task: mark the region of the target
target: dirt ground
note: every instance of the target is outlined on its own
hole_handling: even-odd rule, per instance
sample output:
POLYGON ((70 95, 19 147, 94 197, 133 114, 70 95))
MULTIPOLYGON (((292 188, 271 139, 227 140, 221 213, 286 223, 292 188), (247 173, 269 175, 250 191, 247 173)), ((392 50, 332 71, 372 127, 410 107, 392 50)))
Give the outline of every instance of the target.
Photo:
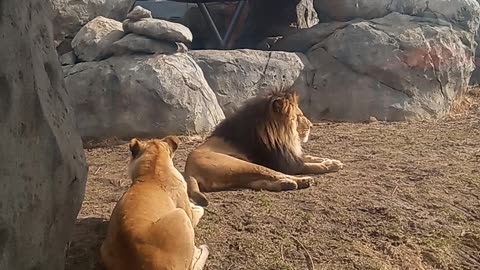
MULTIPOLYGON (((280 193, 251 191, 249 190, 207 193, 210 203, 197 231, 197 244, 207 243, 211 249, 206 269, 307 269, 307 262, 311 259, 316 269, 480 269, 480 107, 475 103, 471 103, 469 113, 437 121, 398 123, 319 123, 315 125, 310 142, 305 145, 305 153, 342 160, 346 167, 340 172, 317 176, 315 185, 309 189, 280 193)), ((131 183, 126 174, 126 166, 129 156, 127 144, 86 150, 89 166, 89 175, 84 203, 76 224, 67 259, 66 270, 102 269, 99 260, 99 247, 104 237, 109 216, 116 202, 131 183)), ((200 141, 186 138, 176 156, 176 165, 182 169, 187 154, 200 141)))

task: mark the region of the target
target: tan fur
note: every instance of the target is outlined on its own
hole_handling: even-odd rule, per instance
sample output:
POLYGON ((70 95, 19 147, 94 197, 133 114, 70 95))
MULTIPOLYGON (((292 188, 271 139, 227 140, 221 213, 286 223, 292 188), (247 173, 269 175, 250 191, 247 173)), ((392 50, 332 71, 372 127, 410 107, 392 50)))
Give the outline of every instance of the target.
POLYGON ((313 181, 313 177, 299 177, 293 175, 318 174, 336 171, 342 168, 343 164, 339 160, 324 159, 303 155, 301 143, 308 141, 312 123, 304 115, 298 104, 298 97, 295 93, 288 91, 271 92, 266 97, 258 97, 248 103, 229 119, 224 120, 204 143, 190 153, 187 159, 184 176, 188 184, 189 196, 198 204, 202 206, 208 205, 208 200, 201 192, 217 191, 240 188, 248 188, 256 190, 283 191, 310 187, 313 181), (253 132, 256 138, 244 139, 242 132, 247 136, 253 132))
POLYGON ((174 167, 172 159, 180 141, 173 135, 160 140, 152 140, 141 142, 136 139, 132 139, 129 146, 132 156, 129 166, 129 173, 132 179, 132 184, 115 206, 110 219, 107 236, 101 247, 101 258, 107 270, 131 270, 138 269, 149 270, 172 269, 185 270, 189 269, 202 270, 208 255, 208 247, 204 245, 197 248, 194 244, 194 229, 203 214, 203 208, 191 204, 187 195, 186 184, 180 172, 174 167))

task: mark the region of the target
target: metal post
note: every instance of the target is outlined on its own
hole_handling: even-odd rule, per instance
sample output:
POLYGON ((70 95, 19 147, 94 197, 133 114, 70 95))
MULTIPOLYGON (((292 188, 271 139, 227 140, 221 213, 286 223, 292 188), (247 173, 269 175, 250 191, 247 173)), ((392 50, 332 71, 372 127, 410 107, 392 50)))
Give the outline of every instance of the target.
POLYGON ((207 8, 205 3, 201 3, 200 1, 197 1, 197 5, 198 5, 204 17, 207 21, 207 23, 212 31, 214 32, 215 36, 221 47, 223 49, 225 46, 224 42, 211 16, 210 15, 208 8, 207 8))
POLYGON ((224 49, 228 45, 233 31, 235 27, 247 1, 248 0, 240 0, 240 1, 237 6, 233 17, 231 20, 228 28, 223 39, 224 49))

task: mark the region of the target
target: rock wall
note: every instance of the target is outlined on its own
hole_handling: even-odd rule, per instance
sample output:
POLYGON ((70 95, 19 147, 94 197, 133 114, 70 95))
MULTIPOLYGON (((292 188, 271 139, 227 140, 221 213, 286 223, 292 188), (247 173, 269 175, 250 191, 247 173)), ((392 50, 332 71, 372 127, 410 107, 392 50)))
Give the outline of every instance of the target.
MULTIPOLYGON (((83 26, 74 39, 74 53, 61 58, 64 66, 67 90, 72 95, 82 136, 98 139, 103 137, 160 136, 170 133, 200 133, 209 131, 225 116, 230 115, 249 98, 275 88, 295 87, 300 93, 303 110, 314 122, 322 119, 351 121, 364 121, 373 118, 386 121, 440 118, 448 114, 451 104, 467 87, 474 67, 475 36, 480 23, 480 6, 476 0, 432 1, 409 0, 339 1, 305 0, 285 1, 252 3, 256 8, 247 22, 256 24, 256 28, 244 27, 248 31, 241 37, 251 41, 269 36, 258 45, 267 51, 248 49, 226 50, 189 50, 195 37, 188 28, 180 24, 152 18, 150 11, 137 7, 128 14, 122 23, 103 17, 98 17, 83 26), (264 17, 260 11, 267 8, 279 4, 264 17)), ((218 6, 216 15, 226 16, 228 9, 218 6)), ((188 23, 195 25, 196 18, 188 23)))
POLYGON ((77 117, 77 124, 83 139, 104 139, 114 137, 125 139, 133 137, 161 137, 171 134, 193 134, 209 132, 225 117, 212 90, 207 83, 199 66, 185 53, 171 55, 162 54, 152 55, 139 55, 112 57, 99 62, 86 62, 64 67, 65 81, 68 91, 72 98, 77 117))
POLYGON ((62 73, 53 41, 53 35, 48 7, 42 0, 2 0, 0 4, 0 110, 0 198, 0 269, 19 270, 51 270, 64 269, 64 261, 68 238, 83 200, 87 169, 81 141, 76 131, 73 113, 68 96, 64 88, 62 73))
MULTIPOLYGON (((477 42, 477 46, 475 54, 475 64, 476 68, 472 74, 470 81, 470 84, 475 85, 480 85, 480 27, 479 27, 476 34, 475 41, 477 42)), ((477 0, 479 4, 480 4, 480 0, 477 0)))
POLYGON ((453 101, 467 88, 474 66, 474 53, 476 46, 474 38, 480 22, 480 6, 476 0, 433 1, 401 0, 356 1, 346 0, 330 1, 316 0, 314 6, 322 22, 310 28, 298 30, 275 41, 269 49, 305 53, 313 68, 307 79, 309 89, 307 98, 309 102, 305 110, 312 119, 321 119, 361 121, 374 117, 380 120, 398 120, 440 118, 447 114, 453 101))
POLYGON ((53 16, 54 20, 54 34, 56 45, 60 44, 65 39, 70 40, 73 38, 83 25, 97 17, 101 16, 121 21, 124 19, 133 6, 136 0, 49 0, 54 12, 53 16))
POLYGON ((213 91, 208 84, 201 69, 187 53, 188 49, 185 43, 192 42, 192 34, 188 28, 180 24, 152 18, 151 12, 137 5, 127 16, 123 23, 100 16, 85 24, 74 38, 74 55, 80 63, 73 62, 63 68, 66 88, 72 99, 77 121, 77 126, 83 139, 88 140, 100 140, 115 137, 122 139, 130 139, 134 137, 161 137, 173 134, 192 134, 205 133, 213 129, 225 117, 213 91))
POLYGON ((307 95, 305 76, 310 66, 304 54, 299 53, 279 52, 270 52, 246 49, 225 51, 219 50, 198 50, 188 52, 202 69, 205 77, 208 83, 215 93, 219 104, 226 116, 233 114, 246 100, 273 89, 279 89, 293 87, 303 96, 307 95))

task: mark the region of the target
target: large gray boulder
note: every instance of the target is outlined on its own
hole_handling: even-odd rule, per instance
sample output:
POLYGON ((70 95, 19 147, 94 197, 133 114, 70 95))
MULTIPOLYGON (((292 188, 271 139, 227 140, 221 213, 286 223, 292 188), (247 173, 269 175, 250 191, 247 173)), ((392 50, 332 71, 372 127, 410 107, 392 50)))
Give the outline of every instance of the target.
POLYGON ((448 25, 442 26, 417 17, 393 13, 381 18, 363 22, 351 23, 337 30, 308 51, 307 56, 314 68, 310 81, 309 104, 306 109, 312 118, 317 119, 323 118, 339 120, 351 120, 358 121, 367 120, 372 116, 380 120, 400 120, 426 118, 439 118, 448 113, 451 102, 467 88, 470 75, 474 67, 473 58, 472 35, 464 31, 457 31, 448 25))
POLYGON ((161 54, 171 54, 179 52, 187 52, 188 48, 183 43, 179 43, 167 41, 162 41, 151 39, 147 37, 133 33, 130 33, 121 39, 113 43, 110 48, 111 52, 115 55, 134 54, 152 54, 156 53, 161 54))
MULTIPOLYGON (((480 85, 480 27, 479 27, 476 34, 475 40, 477 43, 477 45, 475 54, 476 60, 475 58, 476 68, 472 74, 470 82, 470 84, 479 85, 480 85)), ((479 4, 480 4, 480 0, 477 0, 479 4)))
POLYGON ((123 23, 123 29, 128 33, 132 32, 136 34, 142 35, 154 39, 164 41, 178 42, 183 43, 191 43, 193 38, 191 31, 185 26, 179 23, 172 22, 153 18, 144 18, 134 21, 127 18, 123 23))
POLYGON ((126 19, 128 19, 132 21, 136 21, 140 20, 144 18, 152 18, 152 14, 150 10, 146 9, 141 6, 136 6, 127 14, 126 19))
POLYGON ((314 6, 322 22, 333 21, 348 21, 356 18, 369 19, 383 17, 393 12, 420 17, 448 21, 472 33, 477 30, 480 19, 480 9, 477 0, 431 0, 427 1, 423 0, 338 0, 334 1, 326 0, 315 0, 314 6))
POLYGON ((309 68, 308 62, 303 54, 299 53, 277 52, 269 52, 245 49, 228 51, 220 50, 196 50, 188 52, 202 69, 205 77, 210 86, 216 94, 218 101, 226 116, 230 115, 234 112, 248 99, 271 89, 277 89, 295 86, 298 90, 300 94, 304 94, 306 88, 305 75, 304 70, 309 68))
POLYGON ((276 50, 305 52, 310 48, 332 34, 337 30, 345 27, 353 23, 359 22, 367 19, 380 18, 392 13, 398 13, 413 16, 417 18, 418 22, 428 22, 433 25, 446 26, 450 25, 456 30, 460 32, 465 31, 472 35, 466 35, 467 42, 473 44, 473 36, 476 32, 480 23, 480 6, 476 0, 457 0, 453 1, 437 0, 426 1, 414 0, 405 1, 403 0, 376 0, 372 1, 360 0, 356 1, 348 0, 329 1, 325 0, 315 0, 315 6, 322 22, 310 28, 301 29, 283 36, 283 37, 270 44, 270 50, 276 50))
POLYGON ((80 138, 76 130, 74 117, 69 98, 64 88, 62 74, 53 42, 52 30, 49 6, 40 0, 2 0, 0 6, 0 103, 0 269, 31 270, 57 270, 64 269, 64 262, 67 245, 77 215, 82 203, 86 181, 87 167, 80 138))
POLYGON ((480 85, 480 49, 478 49, 476 53, 477 56, 475 60, 476 65, 476 69, 472 73, 470 81, 471 86, 472 85, 480 85))
POLYGON ((49 0, 54 10, 54 29, 56 45, 60 44, 66 37, 73 38, 83 25, 97 17, 102 16, 119 21, 123 21, 135 2, 135 0, 49 0))
POLYGON ((111 55, 111 47, 113 43, 121 39, 125 34, 123 30, 122 23, 102 16, 99 16, 94 19, 83 26, 72 41, 72 46, 76 55, 80 60, 89 61, 101 60, 111 55))
POLYGON ((204 79, 202 69, 186 54, 179 53, 171 55, 139 55, 112 57, 99 62, 87 62, 64 68, 64 72, 66 88, 73 101, 79 131, 84 139, 93 139, 98 140, 114 137, 125 139, 133 137, 160 137, 170 134, 191 134, 208 132, 225 117, 212 90, 204 79))

